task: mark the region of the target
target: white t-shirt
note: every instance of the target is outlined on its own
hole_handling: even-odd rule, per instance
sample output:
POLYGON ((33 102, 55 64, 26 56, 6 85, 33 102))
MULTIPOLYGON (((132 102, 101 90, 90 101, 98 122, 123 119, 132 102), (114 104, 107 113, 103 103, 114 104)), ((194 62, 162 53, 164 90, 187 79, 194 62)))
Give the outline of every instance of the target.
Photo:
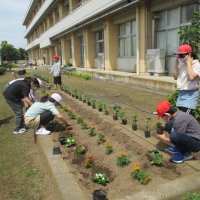
POLYGON ((187 71, 187 65, 184 63, 180 63, 178 67, 179 71, 179 74, 177 80, 177 86, 178 90, 194 90, 199 88, 199 84, 200 70, 200 62, 197 60, 193 60, 192 65, 192 67, 194 71, 197 75, 197 77, 193 80, 189 80, 189 77, 187 71))

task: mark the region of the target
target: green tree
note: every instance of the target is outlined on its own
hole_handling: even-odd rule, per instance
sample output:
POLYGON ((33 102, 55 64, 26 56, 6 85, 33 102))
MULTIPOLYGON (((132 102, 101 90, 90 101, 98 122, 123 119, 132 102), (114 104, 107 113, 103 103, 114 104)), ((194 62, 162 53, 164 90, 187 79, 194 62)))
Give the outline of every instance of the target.
POLYGON ((191 22, 191 25, 189 26, 183 26, 179 28, 179 32, 178 33, 180 36, 180 40, 184 43, 192 45, 193 49, 193 50, 198 56, 199 59, 200 57, 200 10, 193 12, 193 16, 190 22, 191 22))

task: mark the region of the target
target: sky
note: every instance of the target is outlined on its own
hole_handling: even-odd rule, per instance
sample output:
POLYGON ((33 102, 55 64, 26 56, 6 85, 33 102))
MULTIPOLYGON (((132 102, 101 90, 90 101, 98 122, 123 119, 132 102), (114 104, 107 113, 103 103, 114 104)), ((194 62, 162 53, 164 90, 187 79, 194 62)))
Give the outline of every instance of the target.
POLYGON ((25 26, 22 25, 28 8, 31 1, 32 0, 0 0, 0 43, 5 40, 10 44, 11 44, 16 48, 25 48, 26 44, 26 39, 24 39, 25 26))

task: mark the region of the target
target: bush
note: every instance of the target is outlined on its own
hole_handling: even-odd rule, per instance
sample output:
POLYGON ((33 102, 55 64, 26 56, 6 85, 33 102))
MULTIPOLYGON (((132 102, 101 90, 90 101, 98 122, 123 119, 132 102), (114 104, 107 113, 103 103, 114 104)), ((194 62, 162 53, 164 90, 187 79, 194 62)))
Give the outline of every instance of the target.
POLYGON ((7 68, 3 68, 5 67, 0 66, 0 75, 3 75, 5 73, 6 69, 7 68))

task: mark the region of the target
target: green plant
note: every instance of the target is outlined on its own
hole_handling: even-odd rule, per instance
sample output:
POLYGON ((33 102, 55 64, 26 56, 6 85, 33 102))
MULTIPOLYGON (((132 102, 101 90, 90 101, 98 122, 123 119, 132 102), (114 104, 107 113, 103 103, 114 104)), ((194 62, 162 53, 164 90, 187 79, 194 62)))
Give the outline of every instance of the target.
POLYGON ((200 192, 196 192, 192 193, 186 193, 184 197, 180 199, 183 200, 200 200, 200 192))
POLYGON ((93 125, 89 125, 88 128, 88 132, 89 136, 95 136, 96 135, 96 131, 94 126, 93 125))
POLYGON ((138 120, 138 116, 135 114, 134 113, 131 117, 132 123, 132 125, 137 125, 138 120))
POLYGON ((77 120, 77 124, 82 124, 84 122, 82 118, 78 117, 77 120))
POLYGON ((147 154, 148 157, 150 161, 150 164, 158 166, 162 165, 163 160, 163 156, 160 152, 156 150, 151 150, 153 151, 149 151, 147 154))
POLYGON ((135 169, 131 169, 131 177, 137 180, 142 184, 146 185, 151 179, 151 175, 148 173, 142 170, 139 164, 137 162, 135 165, 135 169))
POLYGON ((115 103, 113 107, 113 110, 114 114, 118 116, 119 113, 121 109, 121 106, 119 104, 115 103))
POLYGON ((105 106, 105 102, 102 100, 101 99, 98 103, 98 110, 101 111, 102 111, 105 106))
POLYGON ((107 185, 105 184, 109 183, 109 179, 106 173, 95 173, 93 176, 93 181, 97 183, 103 185, 107 185))
POLYGON ((123 167, 129 165, 129 164, 131 161, 130 160, 130 156, 126 153, 121 153, 121 154, 117 156, 117 165, 121 167, 123 167))
POLYGON ((106 142, 105 134, 99 133, 97 140, 97 144, 102 144, 106 142))
POLYGON ((85 166, 86 168, 90 168, 94 166, 95 162, 94 161, 94 157, 93 156, 89 156, 85 161, 85 166))
POLYGON ((111 154, 113 152, 113 148, 112 144, 108 143, 106 145, 106 154, 111 154))
POLYGON ((176 103, 178 96, 179 92, 177 88, 176 88, 175 92, 171 93, 168 95, 167 96, 167 100, 171 103, 172 107, 176 108, 176 103))
POLYGON ((74 146, 76 143, 75 138, 72 136, 68 135, 67 137, 66 135, 66 146, 69 147, 74 146))
POLYGON ((68 115, 71 119, 76 119, 76 114, 74 112, 70 111, 69 110, 68 115))
POLYGON ((87 149, 84 145, 79 145, 81 146, 76 147, 75 151, 75 155, 78 156, 79 156, 86 153, 87 149))
POLYGON ((147 131, 148 133, 149 129, 149 123, 151 119, 152 118, 148 117, 147 118, 146 117, 144 121, 145 123, 145 131, 147 131))
POLYGON ((195 12, 194 11, 193 16, 191 20, 190 19, 191 25, 187 26, 181 26, 178 33, 180 37, 180 40, 184 43, 192 45, 194 53, 195 52, 200 58, 200 28, 199 30, 200 24, 200 10, 199 10, 195 12))
POLYGON ((160 122, 156 122, 155 127, 156 125, 156 130, 157 134, 163 134, 164 128, 160 122))
POLYGON ((3 75, 5 73, 6 69, 2 67, 0 67, 0 75, 3 75))
POLYGON ((126 120, 127 118, 125 114, 125 113, 120 111, 119 114, 120 119, 122 120, 126 120))
POLYGON ((85 123, 81 123, 82 130, 83 129, 88 129, 88 125, 85 123))

